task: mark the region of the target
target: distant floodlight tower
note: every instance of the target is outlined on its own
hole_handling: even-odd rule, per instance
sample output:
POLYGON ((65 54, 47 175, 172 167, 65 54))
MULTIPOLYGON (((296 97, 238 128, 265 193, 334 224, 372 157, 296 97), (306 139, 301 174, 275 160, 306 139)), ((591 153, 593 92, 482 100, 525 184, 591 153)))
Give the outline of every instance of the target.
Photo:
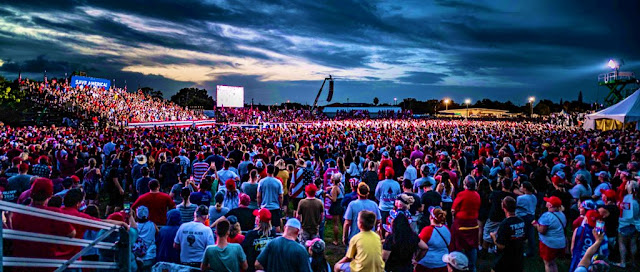
POLYGON ((531 111, 530 112, 530 116, 533 117, 533 105, 535 101, 535 97, 531 96, 531 98, 530 96, 528 100, 529 102, 531 111))
POLYGON ((471 99, 465 99, 465 101, 464 101, 467 106, 467 111, 466 118, 469 118, 469 106, 471 102, 471 99))
POLYGON ((450 99, 446 98, 447 99, 443 99, 445 100, 443 101, 445 105, 445 110, 448 110, 448 104, 450 103, 450 99))
POLYGON ((624 61, 622 60, 617 61, 611 58, 607 64, 607 65, 611 70, 610 72, 598 75, 598 84, 601 86, 606 86, 610 90, 609 94, 605 97, 604 101, 606 106, 609 106, 617 103, 627 97, 630 93, 624 90, 628 84, 634 84, 638 82, 633 72, 624 72, 620 71, 620 67, 624 64, 624 61))

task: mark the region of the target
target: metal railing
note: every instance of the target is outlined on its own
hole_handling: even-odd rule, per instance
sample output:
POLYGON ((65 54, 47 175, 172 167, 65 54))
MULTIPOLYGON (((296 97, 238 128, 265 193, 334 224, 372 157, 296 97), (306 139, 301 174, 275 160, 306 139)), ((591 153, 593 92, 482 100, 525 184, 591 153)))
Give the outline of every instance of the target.
POLYGON ((60 213, 4 201, 0 201, 0 212, 6 212, 17 213, 37 217, 105 230, 94 240, 82 239, 22 231, 10 229, 4 229, 0 224, 0 261, 2 265, 0 272, 3 272, 3 267, 37 267, 58 268, 54 271, 61 272, 68 268, 83 268, 117 270, 123 272, 130 271, 131 251, 131 241, 129 241, 129 233, 123 228, 113 224, 60 213), (57 244, 62 245, 83 247, 83 249, 68 260, 60 259, 49 259, 37 258, 4 256, 3 239, 57 244), (91 249, 112 250, 118 252, 116 262, 88 261, 77 261, 80 257, 91 249), (114 232, 119 232, 119 242, 102 242, 114 232))

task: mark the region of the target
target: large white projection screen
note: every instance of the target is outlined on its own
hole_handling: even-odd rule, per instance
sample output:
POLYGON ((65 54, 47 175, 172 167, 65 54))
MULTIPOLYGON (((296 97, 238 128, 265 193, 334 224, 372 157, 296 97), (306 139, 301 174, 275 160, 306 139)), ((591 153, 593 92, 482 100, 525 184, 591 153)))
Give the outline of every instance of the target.
POLYGON ((235 86, 217 85, 217 107, 244 107, 244 87, 240 86, 235 86))

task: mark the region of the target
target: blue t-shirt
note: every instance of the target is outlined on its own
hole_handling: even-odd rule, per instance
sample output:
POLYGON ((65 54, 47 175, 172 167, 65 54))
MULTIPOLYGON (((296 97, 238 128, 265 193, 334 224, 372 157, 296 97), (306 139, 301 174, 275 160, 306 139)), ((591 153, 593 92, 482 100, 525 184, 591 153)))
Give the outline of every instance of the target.
POLYGON ((215 206, 210 206, 209 209, 209 220, 210 224, 212 224, 218 219, 223 216, 224 216, 231 210, 225 207, 221 207, 220 211, 217 210, 215 206))
POLYGON ((395 200, 397 195, 401 193, 401 189, 398 182, 394 180, 386 179, 387 180, 380 181, 376 187, 375 193, 375 197, 379 200, 379 209, 382 211, 389 211, 393 209, 395 200))
MULTIPOLYGON (((451 240, 451 234, 446 226, 436 227, 432 227, 430 226, 426 228, 432 228, 429 239, 426 243, 428 245, 429 249, 423 258, 419 262, 419 264, 427 268, 439 268, 447 266, 442 260, 442 256, 449 253, 448 247, 451 240)), ((422 236, 429 233, 429 229, 424 228, 420 235, 422 236)))
POLYGON ((226 181, 230 179, 234 179, 238 178, 238 175, 234 172, 230 170, 226 170, 224 169, 217 172, 219 179, 221 182, 219 183, 218 190, 221 190, 226 187, 225 186, 226 181))
MULTIPOLYGON (((517 202, 516 215, 521 217, 527 215, 534 215, 535 213, 537 203, 537 199, 535 195, 531 194, 525 194, 517 197, 517 202)), ((529 223, 531 222, 527 222, 525 223, 529 223)))
POLYGON ((360 232, 360 231, 357 225, 358 215, 361 211, 365 210, 373 212, 376 214, 376 219, 381 221, 381 215, 377 205, 374 201, 366 199, 362 200, 360 198, 349 203, 346 210, 344 217, 345 220, 351 220, 352 223, 350 229, 349 236, 348 236, 350 240, 354 236, 360 232))
POLYGON ((273 177, 267 177, 259 181, 258 186, 258 192, 261 194, 262 200, 259 207, 264 208, 270 210, 280 209, 279 195, 283 194, 283 187, 281 182, 277 179, 273 177))
POLYGON ((265 271, 276 271, 280 272, 293 271, 298 271, 302 272, 311 271, 309 260, 308 262, 309 255, 306 249, 301 244, 283 237, 278 237, 267 244, 256 260, 263 266, 265 271))
POLYGON ((195 192, 191 193, 190 198, 190 202, 199 206, 199 205, 203 205, 208 206, 211 204, 211 198, 212 200, 211 192, 207 191, 205 192, 195 192))
POLYGON ((553 214, 549 212, 543 213, 538 220, 539 225, 547 226, 547 232, 544 234, 540 233, 539 235, 540 241, 550 248, 558 249, 563 248, 566 246, 564 235, 564 228, 567 223, 565 216, 562 212, 554 212, 553 214))

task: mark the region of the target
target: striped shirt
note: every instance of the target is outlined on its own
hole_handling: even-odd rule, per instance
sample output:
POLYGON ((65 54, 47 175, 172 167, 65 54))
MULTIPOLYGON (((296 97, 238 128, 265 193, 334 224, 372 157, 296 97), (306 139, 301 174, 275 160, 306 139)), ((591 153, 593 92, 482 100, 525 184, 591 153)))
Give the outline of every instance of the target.
POLYGON ((201 180, 203 175, 208 171, 209 166, 210 165, 203 161, 198 161, 200 162, 195 162, 193 165, 193 172, 194 180, 196 183, 200 183, 201 180))

